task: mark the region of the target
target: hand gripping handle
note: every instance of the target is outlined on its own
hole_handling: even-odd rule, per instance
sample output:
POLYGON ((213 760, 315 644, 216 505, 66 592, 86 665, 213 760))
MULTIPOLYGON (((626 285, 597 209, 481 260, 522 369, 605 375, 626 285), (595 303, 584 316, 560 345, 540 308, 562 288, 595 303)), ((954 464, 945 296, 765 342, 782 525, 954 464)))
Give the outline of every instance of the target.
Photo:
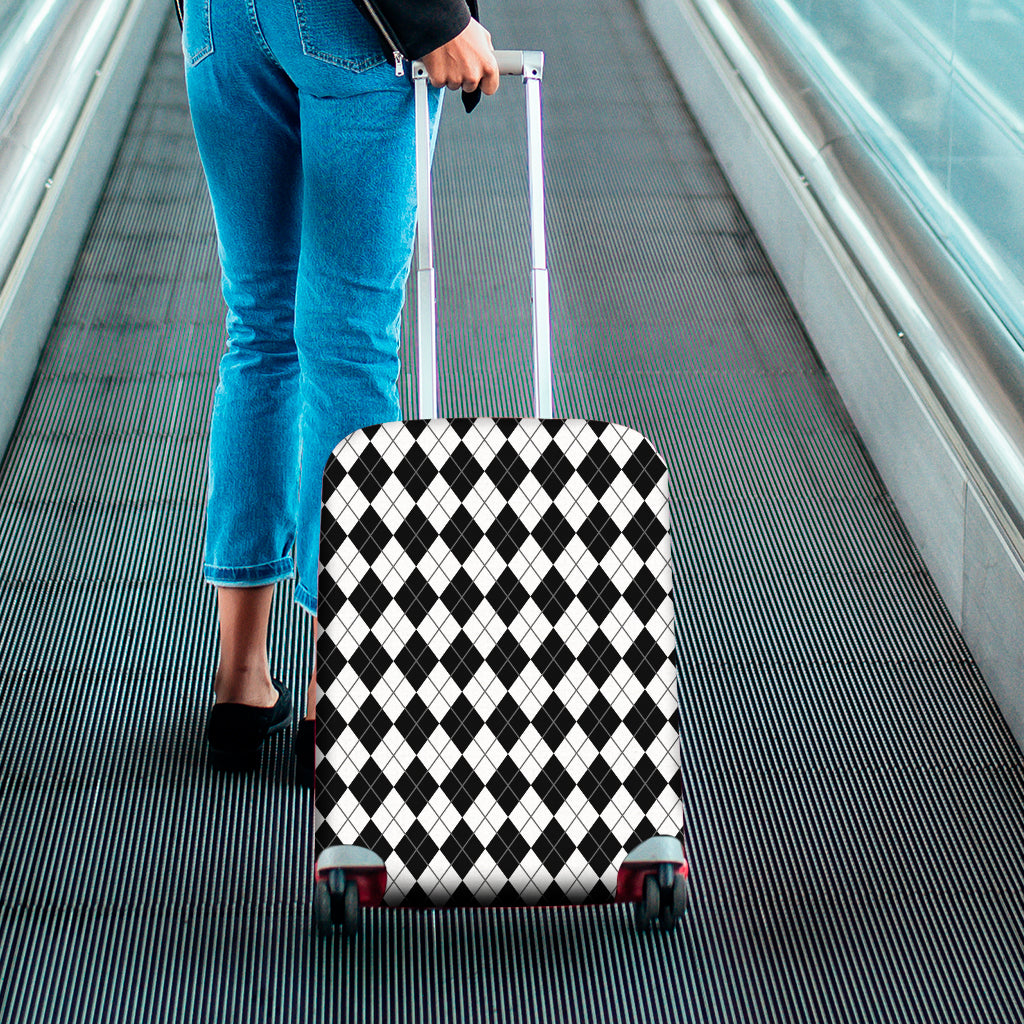
MULTIPOLYGON (((550 306, 546 253, 540 87, 543 71, 544 54, 538 51, 498 50, 495 54, 501 75, 521 76, 526 86, 528 161, 531 234, 531 284, 533 339, 533 409, 536 417, 551 418, 553 397, 550 327, 550 306)), ((431 198, 429 121, 426 68, 417 60, 412 66, 416 103, 417 242, 416 248, 417 290, 418 414, 423 420, 437 416, 438 388, 431 198)))

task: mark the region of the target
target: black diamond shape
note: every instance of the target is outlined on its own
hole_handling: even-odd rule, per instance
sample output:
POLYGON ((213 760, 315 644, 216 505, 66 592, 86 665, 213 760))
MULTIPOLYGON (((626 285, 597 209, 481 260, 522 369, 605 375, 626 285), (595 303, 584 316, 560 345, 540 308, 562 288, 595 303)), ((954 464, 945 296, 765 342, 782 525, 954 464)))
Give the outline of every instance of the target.
POLYGON ((638 696, 624 718, 624 723, 638 744, 645 749, 651 746, 666 724, 666 716, 647 691, 643 691, 638 696))
POLYGON ((533 724, 549 748, 556 750, 577 721, 566 706, 563 700, 555 694, 551 694, 534 716, 533 724))
POLYGON ((554 686, 566 678, 572 665, 576 659, 572 652, 560 636, 551 631, 534 654, 533 661, 537 668, 549 684, 554 686))
MULTIPOLYGON (((495 907, 517 907, 524 906, 525 902, 523 894, 514 882, 509 881, 502 885, 488 905, 495 907)), ((542 898, 541 903, 546 906, 563 905, 569 901, 544 901, 542 898)), ((475 900, 474 905, 479 905, 479 900, 475 900)))
POLYGON ((442 465, 441 474, 461 503, 473 489, 483 472, 482 468, 473 453, 461 440, 442 465))
POLYGON ((614 863, 618 860, 623 851, 622 844, 615 836, 602 818, 598 817, 593 823, 579 842, 579 850, 586 858, 592 871, 599 877, 614 863))
POLYGON ((356 460, 350 469, 349 474, 362 494, 371 503, 392 474, 391 469, 373 445, 368 445, 356 460))
POLYGON ((464 820, 459 822, 449 836, 441 846, 441 851, 458 875, 464 877, 469 873, 479 860, 485 848, 469 825, 464 820))
POLYGON ((326 761, 321 761, 315 770, 316 800, 316 808, 326 816, 332 812, 344 795, 348 788, 339 776, 326 761))
POLYGON ((553 500, 562 491, 573 472, 573 466, 557 444, 547 443, 532 468, 532 473, 548 496, 553 500))
POLYGON ((473 580, 464 569, 460 568, 455 574, 449 584, 441 594, 441 599, 446 609, 459 625, 464 627, 479 607, 482 600, 482 593, 473 580))
POLYGON ((367 686, 371 687, 380 680, 393 662, 390 656, 373 634, 368 634, 353 653, 350 659, 350 664, 358 676, 367 686))
POLYGON ((569 545, 576 533, 561 510, 552 504, 544 513, 539 521, 533 528, 532 535, 544 553, 552 562, 556 561, 569 545))
POLYGON ((604 443, 598 441, 590 449, 575 469, 594 495, 599 498, 603 495, 620 471, 618 464, 604 443))
POLYGON ((330 846, 340 844, 339 838, 331 827, 325 821, 314 831, 314 837, 315 847, 318 851, 322 851, 330 846))
POLYGON ((488 464, 485 470, 487 475, 504 498, 508 500, 519 490, 529 473, 528 468, 521 458, 515 447, 506 441, 488 464))
POLYGON ((417 627, 422 623, 437 600, 437 596, 426 578, 419 570, 414 568, 409 574, 406 580, 395 596, 395 601, 405 617, 417 627))
POLYGON ((424 448, 419 443, 409 449, 404 458, 400 461, 395 470, 395 475, 405 490, 414 501, 418 501, 429 488, 439 473, 437 469, 424 448))
POLYGON ((318 590, 320 597, 318 604, 318 620, 324 628, 336 618, 347 601, 347 596, 325 567, 321 566, 318 575, 318 590))
POLYGON ((373 696, 369 695, 362 703, 348 724, 359 740, 369 753, 373 754, 393 724, 391 718, 381 707, 373 696))
POLYGON ((581 588, 578 595, 580 602, 594 620, 599 624, 603 623, 612 609, 621 597, 621 593, 605 572, 597 565, 581 588))
POLYGON ((373 571, 366 573, 354 589, 350 599, 353 607, 366 624, 372 628, 377 624, 391 600, 391 595, 373 571))
POLYGON ((377 853, 384 859, 391 851, 391 846, 384 838, 383 834, 372 821, 369 821, 358 834, 354 844, 377 853))
POLYGON ((660 486, 660 482, 666 474, 665 464, 661 458, 648 442, 644 441, 639 445, 623 468, 623 473, 635 489, 645 498, 660 486))
POLYGON ((438 726, 438 722, 419 694, 414 694, 397 720, 395 724, 400 734, 413 750, 418 754, 438 726))
POLYGON ((460 694, 452 704, 448 711, 441 720, 441 725, 454 745, 461 751, 465 751, 481 730, 484 720, 464 694, 460 694))
POLYGON ((665 585, 654 576, 646 566, 642 566, 623 595, 627 603, 632 609, 634 614, 642 621, 647 622, 651 620, 655 611, 662 607, 671 592, 665 585))
POLYGON ((505 505, 485 532, 487 538, 499 556, 507 563, 511 561, 521 549, 530 534, 517 513, 509 507, 505 505))
POLYGON ((483 782, 479 775, 464 757, 460 757, 452 767, 450 772, 446 775, 441 785, 442 790, 460 814, 465 815, 485 787, 483 782))
POLYGON ((393 789, 392 784, 373 760, 365 762, 362 769, 355 777, 349 787, 353 795, 367 814, 372 816, 380 807, 393 789))
POLYGON ((316 710, 316 723, 314 731, 315 746, 321 753, 326 754, 337 741, 348 725, 344 718, 335 707, 325 700, 320 700, 316 710))
POLYGON ((580 726, 591 741, 600 750, 605 746, 610 738, 622 723, 617 713, 602 693, 598 692, 591 700, 579 719, 580 726))
POLYGON ((530 596, 528 591, 521 584, 517 575, 510 568, 506 568, 498 577, 485 595, 487 601, 495 611, 503 624, 509 627, 526 603, 530 596))
POLYGON ((317 645, 317 674, 322 688, 326 690, 340 675, 348 661, 337 647, 332 644, 326 633, 322 632, 317 645))
POLYGON ((654 823, 649 817, 644 817, 638 823, 631 838, 623 845, 627 849, 634 849, 640 844, 657 835, 657 829, 654 823))
POLYGON ((505 750, 511 750, 522 736, 524 731, 530 723, 528 718, 522 710, 517 700, 507 692, 487 720, 488 727, 505 750))
POLYGON ((578 656, 578 660, 592 681, 598 685, 603 684, 610 676, 622 658, 602 631, 595 632, 578 656))
POLYGON ((484 660, 477 647, 463 632, 459 631, 442 655, 441 662, 451 680, 460 687, 465 688, 473 678, 484 660))
POLYGON ((459 505, 450 519, 441 530, 440 536, 458 561, 465 563, 473 553, 484 533, 464 505, 459 505))
POLYGON ((433 900, 430 895, 422 885, 417 882, 411 885, 403 900, 403 906, 408 908, 421 909, 433 908, 434 904, 433 900))
POLYGON ((415 877, 420 877, 438 852, 438 847, 419 820, 413 821, 405 835, 397 844, 396 852, 405 868, 415 877))
POLYGON ((556 756, 552 756, 532 784, 533 788, 552 814, 556 814, 563 805, 572 791, 575 783, 560 761, 556 756))
POLYGON ((519 678, 529 661, 529 657, 519 642, 511 632, 505 632, 489 653, 486 660, 488 665, 503 685, 508 688, 519 678))
POLYGON ((457 417, 448 420, 448 426, 459 438, 465 438, 475 426, 478 421, 472 417, 457 417))
POLYGON ((644 561, 648 560, 663 540, 667 532, 665 525, 646 502, 636 509, 623 531, 624 536, 634 550, 644 561))
POLYGON ((594 759, 590 766, 582 775, 578 783, 580 789, 594 807, 599 813, 603 812, 620 785, 619 780, 603 757, 599 753, 594 759))
POLYGON ((372 507, 365 509, 350 531, 349 537, 361 555, 367 562, 372 564, 384 548, 392 539, 394 535, 392 531, 372 507))
POLYGON ((624 660, 636 678, 646 687, 659 673, 665 664, 668 657, 647 629, 641 629, 635 639, 633 643, 624 655, 624 660))
POLYGON ((494 426, 497 431, 507 438, 512 436, 521 424, 522 420, 512 417, 495 417, 493 420, 494 426))
POLYGON ((326 499, 339 488, 344 479, 347 475, 347 471, 341 462, 332 452, 329 456, 325 464, 322 485, 322 504, 326 504, 326 499))
POLYGON ((539 902, 541 906, 561 906, 570 905, 574 902, 556 881, 552 881, 548 886, 541 891, 539 902))
POLYGON ((510 814, 518 805, 529 788, 529 783, 515 762, 510 757, 506 757, 496 769, 487 784, 488 790, 505 813, 510 814))
POLYGON ((651 810, 667 787, 665 779, 649 756, 645 753, 640 756, 633 770, 623 784, 632 797, 636 806, 645 813, 651 810))
POLYGON ((581 525, 578 532, 582 541, 586 546, 588 551, 596 561, 600 562, 623 533, 601 505, 596 505, 591 511, 581 525))
POLYGON ((418 758, 414 758, 405 771, 399 778, 395 787, 399 794, 414 814, 420 815, 438 788, 437 784, 424 764, 418 758))
POLYGON ((557 820, 552 820, 542 831, 541 835, 534 841, 533 850, 547 871, 554 875, 558 874, 578 847, 557 820))
POLYGON ((348 536, 347 531, 338 521, 332 518, 329 510, 325 507, 322 513, 320 547, 320 564, 326 566, 334 555, 341 549, 348 536))
POLYGON ((556 625, 577 595, 566 582, 562 573, 553 566, 535 589, 532 595, 534 601, 551 625, 556 625))
POLYGON ((438 535, 436 530, 424 512, 418 506, 414 506, 409 512, 403 522, 395 532, 395 537, 413 563, 420 563, 438 535))
POLYGON ((493 859, 502 873, 507 877, 512 877, 521 866, 524 859, 530 851, 530 845, 523 837, 519 829, 510 820, 506 820, 491 840, 487 845, 487 851, 493 859))
POLYGON ((420 633, 414 631, 395 657, 395 663, 406 679, 411 685, 417 688, 426 680, 439 660, 420 633))

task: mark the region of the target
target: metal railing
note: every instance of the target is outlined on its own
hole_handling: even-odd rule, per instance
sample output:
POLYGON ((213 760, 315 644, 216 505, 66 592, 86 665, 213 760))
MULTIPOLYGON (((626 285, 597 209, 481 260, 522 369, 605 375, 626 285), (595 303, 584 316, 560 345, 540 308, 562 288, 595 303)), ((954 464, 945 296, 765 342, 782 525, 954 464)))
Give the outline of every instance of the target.
MULTIPOLYGON (((690 0, 724 51, 773 131, 897 327, 899 344, 907 347, 955 424, 960 437, 1022 539, 1024 533, 1024 288, 1006 246, 987 236, 964 202, 948 192, 949 176, 931 166, 894 118, 911 103, 906 97, 893 97, 891 114, 876 99, 892 89, 892 82, 865 83, 856 78, 863 65, 832 50, 821 32, 784 0, 690 0)), ((915 63, 916 75, 943 74, 950 80, 945 109, 936 116, 948 119, 955 100, 961 127, 973 116, 977 131, 992 140, 992 119, 998 115, 990 93, 962 68, 944 68, 937 50, 903 50, 905 64, 915 63)), ((993 164, 1007 166, 1007 145, 1021 153, 1015 125, 1007 123, 997 134, 1003 148, 993 164)), ((1024 192, 1024 176, 1012 171, 1004 184, 1016 194, 1024 192)), ((1004 221, 1019 216, 1019 208, 1006 208, 1004 221)), ((863 42, 865 47, 879 46, 877 35, 863 42)), ((875 5, 853 5, 862 13, 875 5)))
POLYGON ((157 38, 169 15, 167 0, 0 0, 0 454, 6 448, 111 162, 157 38))
POLYGON ((7 278, 30 225, 52 181, 52 177, 131 0, 21 0, 10 13, 0 47, 0 195, 4 198, 0 211, 0 280, 7 278))

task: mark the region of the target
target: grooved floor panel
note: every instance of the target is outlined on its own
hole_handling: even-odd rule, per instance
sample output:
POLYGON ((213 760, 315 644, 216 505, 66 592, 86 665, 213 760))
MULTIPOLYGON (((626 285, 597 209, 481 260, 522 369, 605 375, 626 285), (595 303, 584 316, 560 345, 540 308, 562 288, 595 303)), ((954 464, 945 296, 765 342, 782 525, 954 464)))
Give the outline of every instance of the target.
MULTIPOLYGON (((215 233, 188 118, 176 24, 171 16, 0 475, 0 1021, 16 1022, 573 1021, 1024 1021, 1024 763, 736 203, 628 0, 523 1, 484 12, 498 45, 543 48, 556 412, 622 422, 643 431, 666 457, 671 476, 684 776, 696 907, 675 934, 636 935, 630 908, 370 913, 358 942, 317 941, 311 927, 311 798, 294 784, 289 734, 273 739, 256 774, 229 778, 209 771, 202 736, 217 653, 213 594, 200 580, 208 422, 224 326, 215 233)), ((529 392, 527 245, 521 86, 508 81, 469 119, 451 95, 436 156, 443 413, 524 413, 529 392)), ((280 586, 271 623, 271 663, 301 706, 312 657, 308 623, 293 604, 291 583, 280 586)), ((414 413, 410 324, 404 325, 401 390, 414 413)))

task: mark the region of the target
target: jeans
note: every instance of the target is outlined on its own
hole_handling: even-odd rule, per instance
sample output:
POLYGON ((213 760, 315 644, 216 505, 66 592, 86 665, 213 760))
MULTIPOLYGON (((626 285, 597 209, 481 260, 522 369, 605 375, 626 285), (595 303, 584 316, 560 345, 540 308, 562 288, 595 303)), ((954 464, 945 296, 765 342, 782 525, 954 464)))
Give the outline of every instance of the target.
MULTIPOLYGON (((316 613, 322 474, 329 453, 342 438, 360 428, 401 418, 397 390, 400 315, 413 244, 415 217, 414 93, 408 67, 400 78, 373 30, 348 0, 186 0, 183 39, 189 107, 215 216, 227 314, 227 347, 220 363, 211 421, 204 577, 217 586, 259 586, 298 574, 295 599, 307 612, 316 613)), ((441 94, 431 87, 432 128, 436 131, 441 94)))

